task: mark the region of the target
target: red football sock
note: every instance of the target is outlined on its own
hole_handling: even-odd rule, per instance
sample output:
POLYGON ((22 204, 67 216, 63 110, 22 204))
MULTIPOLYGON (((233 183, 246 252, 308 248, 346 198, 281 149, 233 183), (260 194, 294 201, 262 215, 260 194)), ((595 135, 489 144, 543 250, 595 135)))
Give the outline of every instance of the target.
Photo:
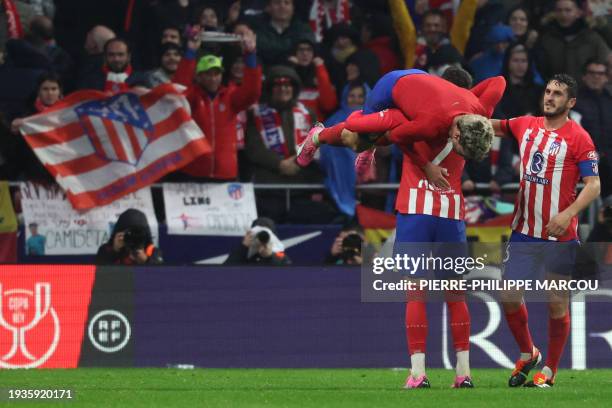
POLYGON ((465 351, 469 350, 470 324, 470 316, 467 305, 465 301, 447 301, 447 305, 449 312, 449 317, 451 330, 455 351, 465 351))
POLYGON ((521 353, 533 353, 533 343, 528 326, 528 312, 524 302, 516 312, 506 313, 506 318, 509 327, 519 347, 521 353))
POLYGON ((341 138, 342 130, 344 130, 345 122, 341 122, 333 126, 323 129, 318 135, 319 144, 327 144, 335 146, 343 146, 342 140, 341 138))
POLYGON ((553 374, 556 374, 559 362, 563 353, 566 341, 569 335, 570 327, 570 316, 568 311, 564 317, 557 319, 549 318, 548 333, 548 348, 546 361, 545 365, 549 367, 553 372, 553 374))
POLYGON ((415 292, 421 292, 419 291, 411 291, 409 294, 409 299, 406 305, 406 313, 405 318, 406 334, 409 354, 420 353, 425 353, 426 349, 426 342, 428 327, 426 308, 423 293, 412 293, 415 292))

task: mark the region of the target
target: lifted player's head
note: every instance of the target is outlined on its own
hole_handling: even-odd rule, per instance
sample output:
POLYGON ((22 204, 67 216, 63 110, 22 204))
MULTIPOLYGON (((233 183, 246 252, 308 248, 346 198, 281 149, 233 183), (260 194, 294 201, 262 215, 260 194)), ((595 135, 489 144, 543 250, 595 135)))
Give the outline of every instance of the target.
POLYGON ((564 116, 567 116, 576 103, 576 99, 578 87, 576 80, 568 74, 557 74, 552 77, 547 84, 544 92, 543 101, 543 115, 551 119, 564 116))
POLYGON ((480 161, 484 159, 490 151, 494 130, 489 120, 484 116, 472 114, 459 115, 451 128, 450 135, 454 150, 465 158, 473 160, 480 161))

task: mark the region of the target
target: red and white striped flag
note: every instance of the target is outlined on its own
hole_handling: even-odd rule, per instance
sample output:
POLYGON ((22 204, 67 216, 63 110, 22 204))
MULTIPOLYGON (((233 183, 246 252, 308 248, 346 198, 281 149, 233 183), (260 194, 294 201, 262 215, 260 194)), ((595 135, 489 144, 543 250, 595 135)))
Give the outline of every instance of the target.
POLYGON ((211 148, 203 133, 192 119, 188 102, 173 84, 163 84, 140 96, 131 92, 123 92, 110 97, 102 92, 90 90, 75 92, 46 112, 25 119, 20 131, 45 167, 65 191, 73 207, 82 210, 110 203, 120 197, 149 185, 168 173, 181 168, 200 155, 211 153, 211 148))

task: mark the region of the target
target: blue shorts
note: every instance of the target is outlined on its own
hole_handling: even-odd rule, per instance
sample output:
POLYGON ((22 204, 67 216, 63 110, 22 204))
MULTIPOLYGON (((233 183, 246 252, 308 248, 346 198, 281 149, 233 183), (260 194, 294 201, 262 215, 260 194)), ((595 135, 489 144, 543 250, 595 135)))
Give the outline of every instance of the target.
MULTIPOLYGON (((397 214, 396 219, 396 240, 394 246, 394 255, 407 255, 411 257, 425 257, 430 256, 444 258, 450 257, 456 259, 460 257, 464 258, 468 255, 465 222, 461 220, 457 220, 421 214, 397 214)), ((444 269, 420 269, 405 274, 410 277, 419 278, 431 277, 429 272, 433 272, 436 278, 459 278, 468 271, 460 271, 444 269)))
POLYGON ((377 81, 374 87, 369 94, 364 104, 363 111, 364 114, 368 114, 395 107, 395 105, 392 99, 392 92, 396 82, 401 78, 407 75, 422 74, 427 74, 427 72, 416 69, 411 69, 407 70, 400 70, 392 71, 386 74, 377 81))
POLYGON ((503 261, 503 279, 510 280, 539 279, 545 279, 546 273, 550 273, 565 276, 569 276, 573 275, 575 268, 577 251, 581 243, 576 240, 564 242, 552 241, 536 238, 513 231, 507 245, 503 261))

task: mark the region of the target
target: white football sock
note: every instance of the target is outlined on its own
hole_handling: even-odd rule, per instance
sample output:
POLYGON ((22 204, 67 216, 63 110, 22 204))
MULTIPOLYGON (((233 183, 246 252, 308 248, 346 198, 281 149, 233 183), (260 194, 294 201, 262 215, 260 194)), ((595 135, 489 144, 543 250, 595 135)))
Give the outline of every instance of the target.
POLYGON ((548 379, 551 379, 553 377, 553 373, 551 369, 547 366, 544 366, 541 371, 548 379))
POLYGON ((458 351, 456 354, 457 359, 456 372, 456 376, 470 376, 469 355, 469 349, 464 351, 458 351))
POLYGON ((410 356, 411 360, 411 374, 413 378, 418 379, 420 376, 425 375, 425 353, 415 353, 410 356))

